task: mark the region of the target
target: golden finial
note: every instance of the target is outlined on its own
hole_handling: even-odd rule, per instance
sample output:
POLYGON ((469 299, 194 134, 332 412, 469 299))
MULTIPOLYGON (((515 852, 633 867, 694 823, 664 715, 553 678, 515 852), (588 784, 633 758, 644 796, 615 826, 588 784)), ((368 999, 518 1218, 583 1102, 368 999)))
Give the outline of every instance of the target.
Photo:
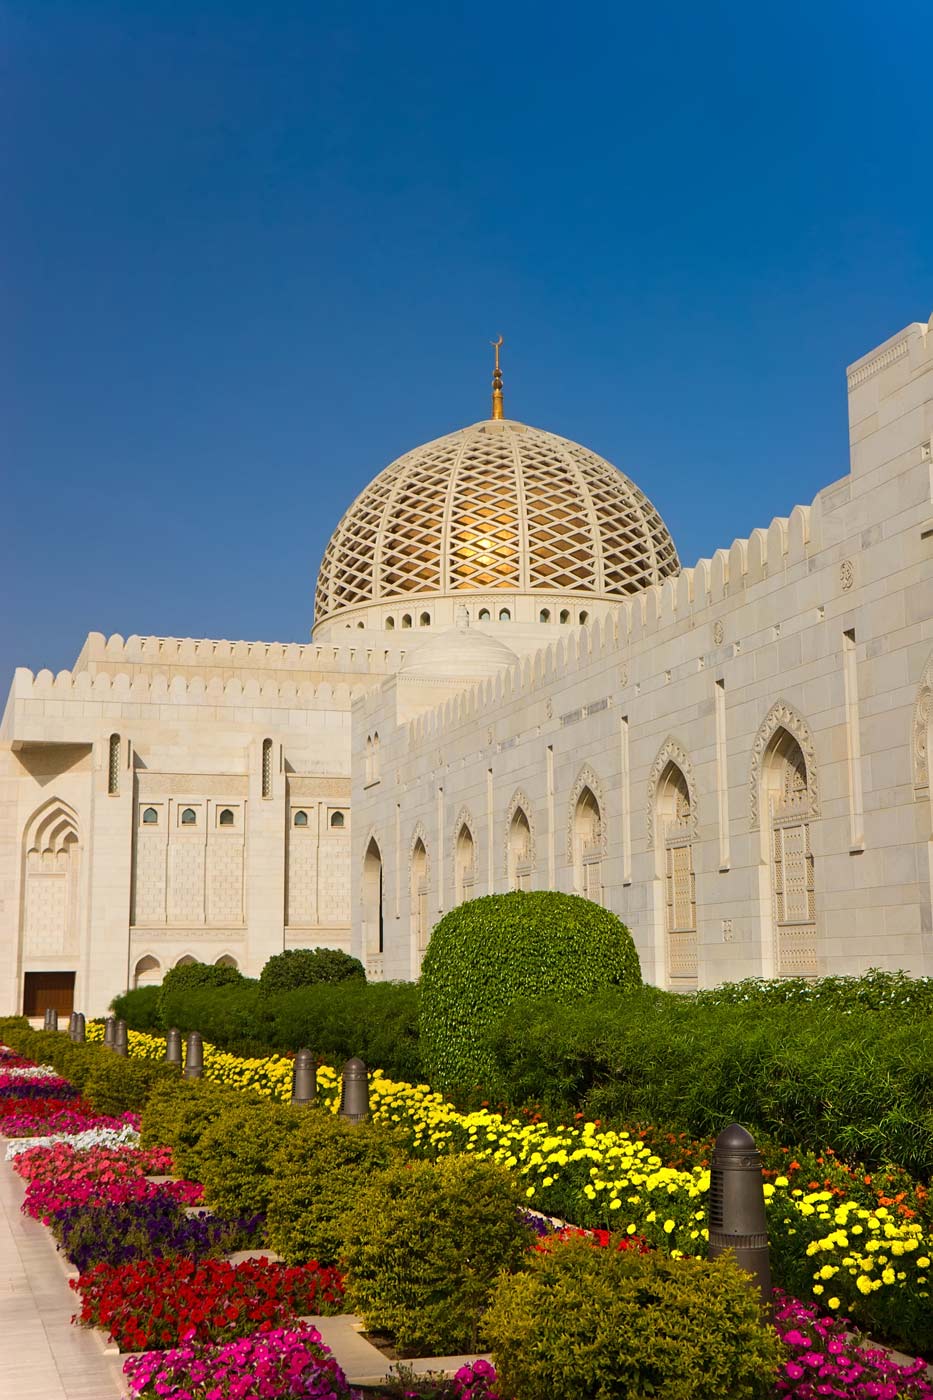
POLYGON ((503 338, 501 333, 497 340, 490 342, 495 351, 495 364, 492 382, 492 419, 501 421, 504 417, 503 402, 502 375, 499 360, 499 350, 503 343, 503 338))

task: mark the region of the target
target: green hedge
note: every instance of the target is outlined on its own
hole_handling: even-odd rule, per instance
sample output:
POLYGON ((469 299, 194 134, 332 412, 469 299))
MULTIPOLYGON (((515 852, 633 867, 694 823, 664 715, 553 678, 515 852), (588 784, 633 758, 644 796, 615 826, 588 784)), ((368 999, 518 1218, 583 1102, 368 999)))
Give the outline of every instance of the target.
POLYGON ((424 1062, 432 1087, 447 1091, 480 1086, 488 1097, 500 1091, 496 1065, 485 1044, 485 1033, 522 997, 558 994, 564 1002, 585 999, 606 986, 633 988, 642 985, 638 957, 629 930, 613 913, 581 897, 549 891, 493 895, 465 902, 445 915, 434 929, 423 961, 420 1029, 424 1062))
POLYGON ((110 1009, 115 1016, 125 1020, 128 1026, 138 1031, 157 1032, 162 1029, 160 1006, 161 988, 157 986, 146 986, 129 991, 112 999, 110 1009))
POLYGON ((514 1107, 534 1105, 557 1122, 578 1113, 615 1124, 652 1123, 705 1137, 735 1120, 778 1143, 833 1149, 846 1160, 874 1165, 893 1161, 924 1181, 933 1173, 933 1019, 906 1020, 898 1011, 834 1010, 794 1005, 706 1005, 646 988, 630 997, 607 991, 582 1004, 543 998, 516 1005, 489 1037, 498 1075, 514 1107))
MULTIPOLYGON (((220 987, 194 986, 166 993, 162 1011, 183 1034, 196 1028, 209 1042, 238 1054, 261 1055, 273 1052, 293 1052, 305 1046, 327 1062, 339 1063, 356 1054, 388 1075, 412 1081, 421 1080, 423 1072, 418 1045, 419 989, 412 983, 369 983, 354 979, 308 986, 275 995, 264 995, 257 981, 242 978, 235 984, 220 987)), ((133 1020, 136 992, 118 1000, 126 1007, 126 1020, 133 1029, 151 1029, 133 1020)))

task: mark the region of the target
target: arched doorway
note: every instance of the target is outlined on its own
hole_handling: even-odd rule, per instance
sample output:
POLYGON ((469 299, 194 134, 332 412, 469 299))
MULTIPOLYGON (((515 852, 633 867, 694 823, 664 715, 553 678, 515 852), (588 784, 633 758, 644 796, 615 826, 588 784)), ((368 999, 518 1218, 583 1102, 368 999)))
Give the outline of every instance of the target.
POLYGON ((815 889, 810 818, 811 804, 807 762, 799 741, 786 728, 778 727, 772 736, 763 754, 761 771, 763 828, 768 838, 776 969, 778 975, 815 976, 817 971, 815 889))
POLYGON ((412 940, 418 962, 426 949, 430 934, 428 910, 428 859, 426 846, 422 837, 417 836, 412 846, 410 864, 410 904, 412 940))
POLYGON ((588 785, 583 785, 575 803, 572 818, 572 849, 575 892, 600 905, 603 901, 602 870, 603 842, 601 809, 595 794, 588 785))
POLYGON ((475 861, 475 843, 471 829, 467 822, 463 821, 460 826, 456 837, 455 852, 455 897, 458 904, 473 898, 476 868, 475 861))
POLYGON ((380 849, 375 837, 371 837, 364 855, 362 885, 362 956, 368 972, 381 973, 381 958, 384 951, 383 863, 380 849))
POLYGON ((658 780, 656 802, 657 846, 664 894, 667 972, 670 983, 676 990, 696 987, 698 970, 697 910, 693 843, 695 815, 690 790, 683 769, 672 759, 668 759, 658 780))

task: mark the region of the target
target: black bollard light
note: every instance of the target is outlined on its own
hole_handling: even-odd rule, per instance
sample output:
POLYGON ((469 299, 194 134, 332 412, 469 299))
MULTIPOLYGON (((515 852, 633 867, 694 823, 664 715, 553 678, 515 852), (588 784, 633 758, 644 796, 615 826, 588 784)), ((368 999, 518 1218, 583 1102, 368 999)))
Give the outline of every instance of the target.
POLYGON ((364 1062, 356 1056, 345 1062, 342 1074, 339 1115, 351 1122, 360 1122, 368 1118, 370 1110, 368 1072, 364 1062))
POLYGON ((311 1052, 307 1049, 301 1049, 296 1053, 293 1069, 293 1077, 291 1101, 292 1105, 305 1106, 310 1105, 315 1101, 317 1093, 316 1067, 311 1052))
POLYGON ((86 1038, 86 1020, 83 1013, 77 1012, 74 1019, 74 1028, 72 1034, 72 1039, 76 1044, 85 1042, 86 1038))
POLYGON ((116 1022, 116 1018, 112 1016, 108 1016, 105 1021, 104 1034, 104 1046, 113 1049, 116 1022))
POLYGON ((115 1053, 123 1057, 128 1056, 128 1039, 127 1024, 125 1020, 121 1018, 116 1021, 114 1033, 113 1049, 115 1053))
POLYGON ((203 1044, 201 1034, 196 1031, 191 1031, 187 1035, 185 1065, 182 1077, 190 1080, 203 1078, 203 1044))
POLYGON ((68 1034, 70 1039, 73 1041, 74 1037, 74 1032, 76 1012, 72 1011, 69 1017, 68 1034))
POLYGON ((180 1071, 182 1067, 182 1054, 181 1035, 179 1030, 173 1027, 167 1032, 166 1039, 165 1062, 174 1066, 180 1071))
POLYGON ((710 1172, 709 1205, 709 1258, 713 1259, 728 1251, 732 1252, 739 1267, 752 1276, 764 1303, 771 1306, 771 1277, 761 1155, 750 1133, 739 1124, 734 1123, 719 1134, 715 1143, 710 1172))

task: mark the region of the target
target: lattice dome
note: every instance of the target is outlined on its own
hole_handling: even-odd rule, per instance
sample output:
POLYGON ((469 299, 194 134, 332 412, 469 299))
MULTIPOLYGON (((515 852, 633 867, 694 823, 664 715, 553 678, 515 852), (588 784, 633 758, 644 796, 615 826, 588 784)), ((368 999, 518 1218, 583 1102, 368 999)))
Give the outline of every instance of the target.
POLYGON ((395 599, 498 592, 571 594, 617 600, 680 571, 673 539, 654 507, 634 483, 606 460, 575 442, 512 420, 486 420, 421 446, 392 462, 361 493, 341 519, 325 552, 318 578, 315 608, 316 625, 346 610, 395 599))

